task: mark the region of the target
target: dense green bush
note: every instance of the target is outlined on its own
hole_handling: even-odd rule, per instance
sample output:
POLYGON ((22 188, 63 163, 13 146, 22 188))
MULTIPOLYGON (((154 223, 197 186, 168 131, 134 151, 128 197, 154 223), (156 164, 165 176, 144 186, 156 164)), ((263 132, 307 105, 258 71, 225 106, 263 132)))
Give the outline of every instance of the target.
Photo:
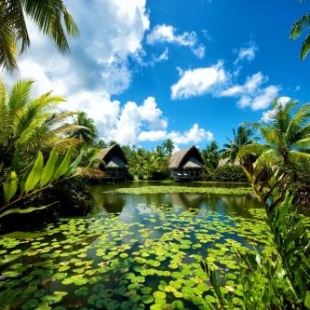
POLYGON ((246 176, 241 167, 240 166, 230 165, 225 165, 215 169, 214 171, 206 175, 206 180, 224 182, 246 182, 247 180, 246 176))

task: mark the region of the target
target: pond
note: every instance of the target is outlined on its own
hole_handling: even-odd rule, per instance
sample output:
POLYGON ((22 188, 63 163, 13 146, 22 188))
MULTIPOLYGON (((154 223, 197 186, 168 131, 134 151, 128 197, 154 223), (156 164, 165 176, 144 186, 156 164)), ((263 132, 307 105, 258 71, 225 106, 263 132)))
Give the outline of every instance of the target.
MULTIPOLYGON (((122 185, 103 185, 91 188, 98 208, 91 216, 83 218, 60 219, 58 223, 50 224, 42 231, 29 233, 18 232, 2 236, 0 240, 1 273, 0 280, 0 301, 1 309, 175 309, 210 309, 216 300, 206 276, 200 266, 200 261, 205 261, 219 272, 226 275, 229 286, 234 287, 238 265, 234 255, 236 249, 243 251, 254 246, 264 246, 268 241, 268 230, 264 221, 264 211, 252 195, 219 195, 200 193, 164 193, 136 195, 115 193, 115 189, 122 185)), ((238 293, 237 287, 235 291, 236 297, 238 293)))

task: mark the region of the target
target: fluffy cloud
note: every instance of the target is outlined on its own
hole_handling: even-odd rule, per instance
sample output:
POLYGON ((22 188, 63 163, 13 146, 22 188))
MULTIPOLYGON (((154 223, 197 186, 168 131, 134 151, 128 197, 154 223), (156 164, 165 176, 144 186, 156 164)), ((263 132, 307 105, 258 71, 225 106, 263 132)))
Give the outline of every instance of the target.
POLYGON ((238 105, 242 108, 250 107, 254 110, 266 109, 270 104, 274 98, 278 96, 279 90, 279 86, 271 85, 267 87, 262 87, 262 84, 268 81, 268 78, 259 72, 249 77, 248 77, 243 85, 234 85, 222 91, 218 96, 235 97, 239 97, 238 105))
POLYGON ((168 134, 167 133, 167 138, 171 139, 174 143, 179 144, 197 144, 203 141, 207 141, 213 140, 213 135, 211 132, 199 127, 198 123, 194 124, 190 130, 184 132, 184 133, 173 131, 168 134))
POLYGON ((121 144, 134 144, 141 141, 155 141, 155 136, 159 138, 163 137, 167 127, 167 121, 163 118, 161 110, 157 106, 155 98, 151 97, 147 97, 141 106, 134 102, 127 102, 119 113, 118 117, 115 120, 114 127, 109 130, 108 137, 109 140, 117 140, 121 144))
POLYGON ((259 72, 249 77, 248 77, 244 85, 235 85, 221 92, 220 96, 234 96, 246 94, 249 94, 256 90, 262 83, 264 79, 263 73, 259 72))
POLYGON ((264 109, 268 108, 275 97, 277 97, 279 92, 279 88, 275 86, 272 85, 265 88, 258 93, 256 97, 252 98, 254 99, 252 103, 251 102, 251 107, 253 110, 257 110, 264 109))
POLYGON ((95 0, 90 2, 68 2, 68 6, 80 28, 80 37, 69 40, 71 50, 70 57, 61 56, 52 43, 38 32, 37 28, 30 23, 29 33, 31 34, 31 47, 28 52, 20 56, 19 62, 21 78, 33 78, 38 81, 37 89, 41 91, 48 91, 52 89, 59 94, 67 97, 83 89, 94 90, 102 89, 111 95, 120 93, 129 87, 132 75, 128 62, 129 59, 138 58, 143 49, 141 43, 149 26, 149 18, 146 11, 146 0, 133 0, 127 3, 121 0, 95 0))
POLYGON ((173 26, 167 25, 157 25, 147 36, 147 43, 152 45, 158 43, 166 43, 175 44, 181 46, 185 46, 189 47, 196 56, 200 58, 204 58, 205 50, 204 46, 198 43, 198 37, 196 32, 185 32, 179 35, 176 34, 176 30, 173 26))
POLYGON ((192 70, 188 70, 180 73, 180 80, 176 84, 172 85, 171 90, 171 95, 172 99, 185 99, 191 97, 202 95, 208 93, 212 93, 215 89, 223 84, 227 79, 227 75, 225 71, 221 62, 213 66, 204 68, 199 68, 192 70))
POLYGON ((67 102, 62 105, 63 109, 70 110, 77 110, 86 112, 88 116, 94 120, 98 130, 99 137, 106 141, 114 140, 122 144, 127 144, 132 145, 141 142, 149 141, 164 140, 166 135, 167 122, 163 116, 162 112, 157 106, 155 98, 149 97, 140 105, 132 101, 126 102, 122 108, 119 101, 111 100, 108 93, 102 92, 93 92, 83 91, 68 98, 67 102))
POLYGON ((107 93, 103 92, 91 92, 83 91, 68 98, 68 101, 62 105, 62 108, 68 110, 78 110, 86 112, 88 116, 94 120, 99 132, 99 137, 107 142, 112 140, 117 141, 123 145, 133 145, 146 142, 162 141, 166 139, 172 139, 175 144, 197 144, 204 141, 213 139, 213 134, 195 124, 188 130, 184 132, 167 131, 168 124, 161 111, 158 107, 155 98, 151 97, 146 98, 140 105, 136 102, 130 101, 124 104, 123 109, 120 102, 116 100, 112 101, 107 93))

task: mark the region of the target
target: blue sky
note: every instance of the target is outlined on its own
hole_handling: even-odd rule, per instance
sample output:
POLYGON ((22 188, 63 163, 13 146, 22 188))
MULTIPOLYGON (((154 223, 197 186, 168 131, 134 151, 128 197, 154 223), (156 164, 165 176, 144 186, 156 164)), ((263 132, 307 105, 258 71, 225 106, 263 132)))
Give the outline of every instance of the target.
POLYGON ((303 36, 295 41, 289 40, 289 30, 296 19, 309 11, 309 3, 300 4, 297 0, 250 1, 246 0, 133 0, 129 1, 119 0, 67 0, 67 4, 80 29, 80 37, 70 41, 71 55, 61 56, 50 41, 43 37, 30 23, 31 49, 19 57, 19 78, 31 78, 35 80, 34 95, 51 90, 67 99, 62 108, 85 112, 95 120, 101 138, 106 141, 115 140, 122 144, 133 145, 151 148, 161 144, 165 139, 172 139, 178 150, 193 145, 204 148, 214 139, 221 145, 232 137, 232 130, 244 122, 255 122, 263 119, 267 120, 270 112, 269 105, 276 96, 282 103, 290 99, 297 100, 303 105, 310 99, 310 55, 304 62, 298 58, 303 36))

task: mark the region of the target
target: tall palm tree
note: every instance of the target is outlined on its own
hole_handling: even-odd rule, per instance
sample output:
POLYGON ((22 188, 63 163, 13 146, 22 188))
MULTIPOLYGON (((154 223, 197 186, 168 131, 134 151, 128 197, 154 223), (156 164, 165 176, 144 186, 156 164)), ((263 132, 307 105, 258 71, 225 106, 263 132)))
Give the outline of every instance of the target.
POLYGON ((210 145, 208 145, 205 149, 201 151, 201 154, 204 160, 205 165, 208 172, 212 171, 217 167, 221 157, 221 151, 216 141, 214 140, 213 140, 210 145))
POLYGON ((173 151, 175 148, 173 141, 170 139, 168 139, 164 141, 162 145, 164 149, 165 149, 169 156, 170 155, 171 155, 173 151))
POLYGON ((30 18, 44 34, 51 38, 55 43, 60 52, 68 52, 69 50, 67 35, 72 36, 78 35, 78 28, 73 18, 67 9, 63 0, 46 0, 42 1, 36 0, 0 0, 0 66, 4 66, 8 71, 12 71, 17 68, 16 57, 20 46, 20 52, 25 51, 30 45, 30 39, 26 23, 26 17, 30 18))
POLYGON ((246 146, 242 148, 238 155, 241 158, 249 154, 257 156, 258 158, 255 164, 257 167, 270 166, 282 168, 282 170, 288 172, 289 175, 296 177, 296 173, 295 169, 298 163, 303 161, 310 165, 310 103, 297 108, 298 102, 296 101, 291 101, 284 105, 279 103, 278 100, 274 100, 271 106, 273 107, 274 113, 271 117, 270 122, 262 122, 251 124, 252 127, 259 130, 263 139, 266 140, 264 144, 255 143, 246 146))
POLYGON ((234 164, 237 158, 238 153, 243 146, 246 145, 250 144, 257 138, 252 138, 253 134, 253 132, 251 129, 244 126, 240 126, 237 128, 237 132, 234 128, 233 130, 233 139, 228 139, 229 142, 223 145, 222 156, 222 158, 227 159, 229 163, 234 164))
MULTIPOLYGON (((295 39, 297 38, 302 34, 303 30, 308 29, 310 28, 310 14, 306 14, 301 17, 293 24, 290 34, 290 38, 294 40, 295 39)), ((302 45, 300 53, 300 57, 303 61, 305 59, 310 50, 310 33, 308 33, 302 44, 302 45)))
POLYGON ((78 139, 84 142, 82 143, 88 146, 93 146, 94 142, 97 137, 97 130, 93 119, 89 118, 85 112, 77 112, 77 117, 74 123, 74 124, 78 126, 77 130, 73 132, 70 136, 70 137, 78 139))

